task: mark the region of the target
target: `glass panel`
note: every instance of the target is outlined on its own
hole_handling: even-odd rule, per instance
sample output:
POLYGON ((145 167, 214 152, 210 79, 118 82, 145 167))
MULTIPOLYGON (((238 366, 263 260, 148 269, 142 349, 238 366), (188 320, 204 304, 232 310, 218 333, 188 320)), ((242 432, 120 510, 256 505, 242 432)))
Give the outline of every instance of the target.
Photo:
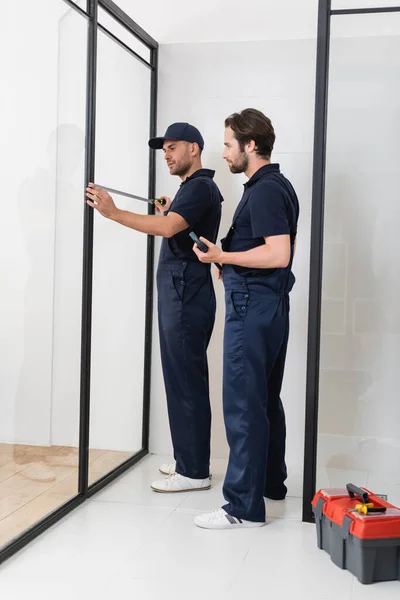
POLYGON ((400 147, 399 142, 400 120, 400 14, 374 14, 375 35, 360 35, 367 16, 333 17, 330 63, 324 256, 323 269, 320 394, 317 487, 341 487, 350 481, 369 488, 379 494, 388 494, 390 501, 400 504, 400 407, 399 398, 400 376, 400 293, 399 275, 400 247, 398 229, 400 218, 400 147), (354 37, 342 37, 344 26, 347 32, 353 24, 354 37), (389 27, 392 35, 383 34, 389 27))
POLYGON ((332 17, 331 34, 332 39, 349 38, 366 38, 370 37, 398 35, 398 24, 400 16, 400 10, 399 13, 370 13, 359 15, 340 15, 332 17))
POLYGON ((151 50, 146 46, 123 26, 119 23, 106 11, 99 6, 98 13, 98 22, 106 28, 120 40, 148 62, 150 62, 151 56, 151 50))
MULTIPOLYGON (((391 7, 396 7, 400 5, 398 0, 332 0, 331 5, 331 10, 346 9, 372 8, 391 7)), ((341 25, 338 26, 341 27, 341 25)))
POLYGON ((122 191, 146 197, 148 191, 149 148, 148 144, 150 125, 150 93, 151 71, 103 33, 99 30, 98 43, 97 106, 96 129, 96 181, 100 184, 122 191))
POLYGON ((23 0, 4 6, 0 25, 0 52, 7 57, 0 65, 0 149, 2 172, 0 251, 1 306, 0 317, 0 390, 0 546, 76 495, 78 475, 77 451, 79 422, 80 339, 81 319, 82 233, 84 170, 87 21, 83 16, 60 0, 44 0, 40 3, 23 0))
MULTIPOLYGON (((104 219, 96 212, 95 217, 93 299, 90 447, 97 458, 90 464, 90 482, 95 481, 139 451, 142 447, 144 353, 147 250, 147 236, 104 219)), ((118 207, 147 215, 147 204, 116 195, 112 195, 118 207)))

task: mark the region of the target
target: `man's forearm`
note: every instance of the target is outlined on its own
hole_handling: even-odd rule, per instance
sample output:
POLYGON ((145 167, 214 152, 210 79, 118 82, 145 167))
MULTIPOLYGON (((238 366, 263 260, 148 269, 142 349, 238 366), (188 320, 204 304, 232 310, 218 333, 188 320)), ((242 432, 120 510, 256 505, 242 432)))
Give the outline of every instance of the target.
POLYGON ((265 269, 280 268, 284 268, 288 265, 290 256, 289 258, 282 252, 276 252, 271 249, 268 244, 266 244, 247 251, 239 252, 223 252, 221 256, 220 263, 251 268, 260 268, 265 269))
POLYGON ((167 218, 163 218, 155 215, 142 215, 119 209, 113 218, 114 221, 120 224, 140 232, 146 233, 150 235, 154 235, 166 237, 173 235, 170 224, 167 218))

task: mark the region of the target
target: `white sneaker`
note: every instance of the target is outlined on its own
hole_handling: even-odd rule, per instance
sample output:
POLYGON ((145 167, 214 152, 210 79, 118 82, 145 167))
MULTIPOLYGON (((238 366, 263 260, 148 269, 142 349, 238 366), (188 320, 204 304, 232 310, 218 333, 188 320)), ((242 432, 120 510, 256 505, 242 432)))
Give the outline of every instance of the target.
POLYGON ((167 476, 175 474, 176 466, 176 462, 175 462, 168 464, 166 463, 161 465, 159 469, 160 473, 167 476))
POLYGON ((207 490, 211 488, 211 483, 209 478, 203 479, 194 479, 188 478, 176 473, 168 476, 165 479, 153 482, 151 487, 154 491, 162 493, 174 493, 207 490))
MULTIPOLYGON (((162 464, 159 468, 160 473, 167 476, 175 474, 176 470, 176 462, 174 462, 169 464, 167 463, 162 464)), ((209 478, 211 479, 212 475, 210 474, 209 478)))
POLYGON ((222 507, 221 509, 195 517, 194 522, 198 527, 206 529, 225 530, 261 527, 265 525, 265 522, 253 522, 239 519, 228 514, 222 507))

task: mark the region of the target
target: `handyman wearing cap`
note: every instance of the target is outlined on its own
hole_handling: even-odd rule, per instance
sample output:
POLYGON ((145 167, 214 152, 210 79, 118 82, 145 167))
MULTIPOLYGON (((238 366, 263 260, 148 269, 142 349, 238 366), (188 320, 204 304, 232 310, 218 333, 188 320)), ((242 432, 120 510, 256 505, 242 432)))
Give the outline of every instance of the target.
POLYGON ((211 488, 209 467, 211 415, 209 393, 207 350, 214 324, 216 304, 209 264, 199 262, 192 250, 193 242, 189 235, 191 231, 215 243, 220 225, 222 196, 213 179, 214 171, 202 168, 201 155, 204 145, 204 141, 198 129, 187 123, 173 123, 162 137, 150 139, 149 146, 153 149, 162 149, 171 175, 178 175, 182 182, 172 202, 164 196, 165 206, 157 205, 157 211, 164 214, 163 218, 153 215, 143 215, 121 210, 116 207, 111 196, 103 189, 91 183, 87 189, 88 204, 97 210, 105 217, 138 231, 163 237, 157 273, 159 331, 162 363, 175 462, 170 465, 162 465, 160 471, 167 477, 151 485, 156 492, 173 493, 207 489, 211 488))

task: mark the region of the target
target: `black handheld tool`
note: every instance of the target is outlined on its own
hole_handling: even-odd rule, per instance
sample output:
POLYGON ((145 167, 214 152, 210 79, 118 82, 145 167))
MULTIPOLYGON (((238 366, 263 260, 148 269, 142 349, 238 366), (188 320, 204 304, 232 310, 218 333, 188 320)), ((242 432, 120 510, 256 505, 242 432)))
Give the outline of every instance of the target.
POLYGON ((109 192, 126 197, 142 201, 154 205, 158 203, 159 204, 163 206, 166 204, 166 201, 162 199, 158 198, 154 199, 148 199, 137 195, 131 194, 124 192, 108 187, 99 185, 99 187, 103 188, 109 192))
POLYGON ((208 251, 208 246, 202 242, 194 232, 189 233, 189 235, 194 242, 202 252, 207 253, 208 251))
MULTIPOLYGON (((190 232, 189 235, 194 242, 197 246, 202 252, 207 253, 208 251, 208 246, 202 242, 194 232, 190 232)), ((222 270, 222 266, 218 263, 214 263, 221 272, 222 270)))

